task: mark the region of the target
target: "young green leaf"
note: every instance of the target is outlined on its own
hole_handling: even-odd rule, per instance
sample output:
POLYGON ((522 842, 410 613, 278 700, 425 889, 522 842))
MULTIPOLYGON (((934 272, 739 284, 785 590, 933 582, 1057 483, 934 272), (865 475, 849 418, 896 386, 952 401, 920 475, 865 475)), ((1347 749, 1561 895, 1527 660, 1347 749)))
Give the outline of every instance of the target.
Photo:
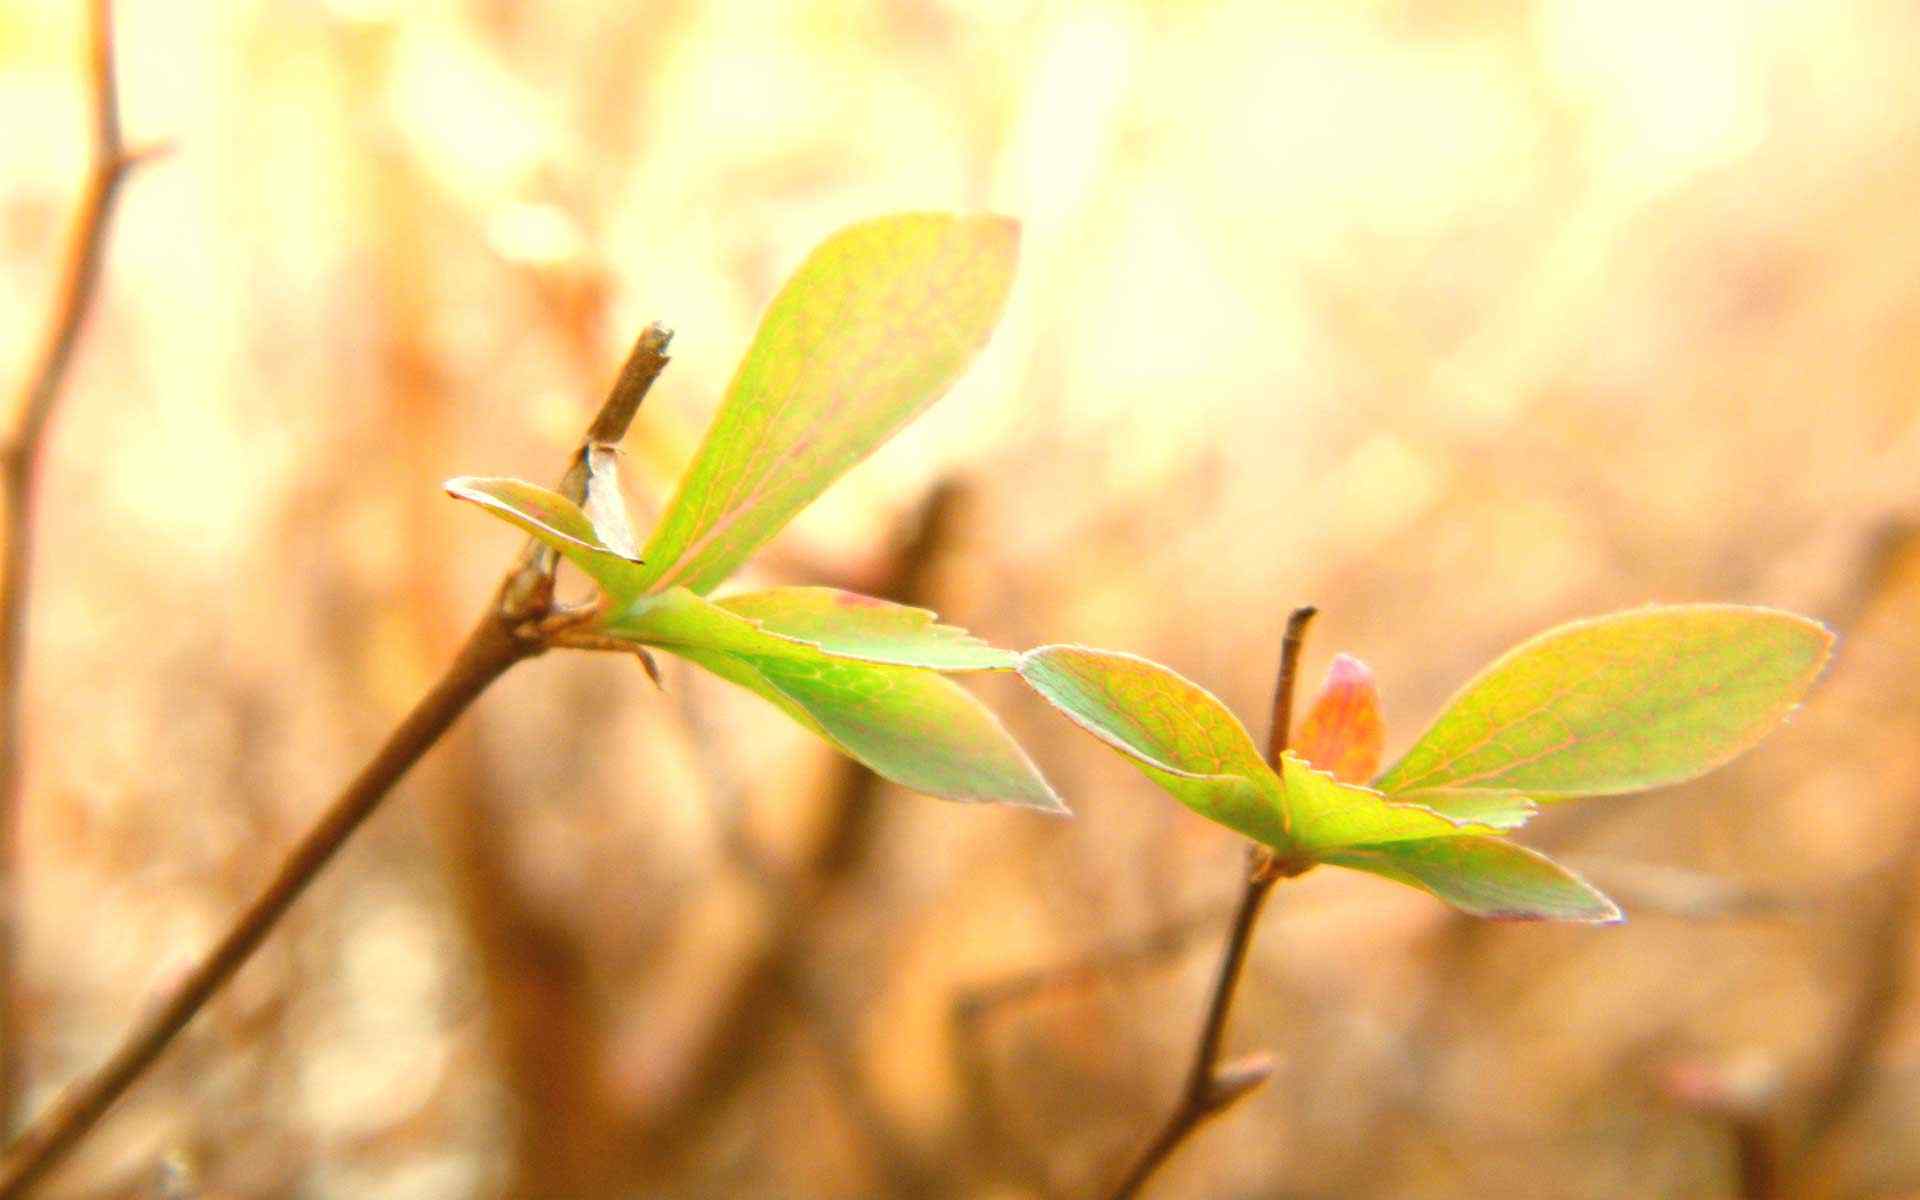
POLYGON ((1464 824, 1482 826, 1501 832, 1509 832, 1525 825, 1538 811, 1538 805, 1523 793, 1509 791, 1465 789, 1461 790, 1431 789, 1396 793, 1392 797, 1394 801, 1418 806, 1464 824))
POLYGON ((643 569, 638 562, 622 555, 605 543, 592 520, 577 505, 558 493, 512 478, 457 477, 443 485, 451 495, 475 503, 488 512, 523 529, 573 562, 618 602, 637 596, 642 588, 643 569))
POLYGON ((1020 657, 1018 671, 1025 681, 1070 719, 1129 758, 1156 784, 1194 811, 1268 845, 1288 847, 1287 819, 1277 775, 1267 766, 1244 727, 1215 696, 1170 669, 1134 655, 1067 645, 1040 646, 1020 657))
POLYGON ((1201 686, 1151 660, 1077 645, 1044 645, 1020 656, 1020 677, 1073 722, 1131 760, 1147 777, 1193 811, 1269 845, 1286 846, 1286 820, 1279 781, 1233 713, 1201 686))
POLYGON ((954 800, 1004 803, 1063 813, 1067 809, 995 716, 964 689, 935 672, 919 668, 836 657, 811 644, 770 633, 744 617, 679 587, 612 615, 600 631, 609 636, 674 652, 756 693, 879 774, 913 790, 954 800))
POLYGON ((1470 915, 1494 919, 1541 920, 1611 923, 1624 919, 1615 904, 1581 878, 1542 854, 1498 838, 1469 836, 1351 847, 1323 854, 1322 861, 1375 874, 1425 890, 1470 915))
POLYGON ((945 671, 1010 669, 1017 666, 1019 655, 990 646, 959 628, 937 623, 936 615, 930 611, 828 587, 785 587, 732 596, 717 601, 718 606, 748 619, 767 632, 815 646, 835 656, 945 671))
POLYGON ((644 553, 648 590, 682 586, 701 594, 711 589, 833 482, 941 396, 985 343, 1000 315, 1013 280, 1019 226, 1005 218, 915 214, 863 222, 836 233, 814 251, 773 301, 712 425, 644 553))
POLYGON ((1499 833, 1512 826, 1507 813, 1490 808, 1473 818, 1452 815, 1401 797, 1390 798, 1363 786, 1344 783, 1289 752, 1282 755, 1281 777, 1291 828, 1291 844, 1317 858, 1343 847, 1499 833))
POLYGON ((1321 691, 1292 742, 1301 757, 1345 783, 1365 783, 1378 769, 1384 741, 1384 727, 1372 672, 1361 661, 1344 653, 1334 657, 1321 691))
POLYGON ((1571 624, 1522 643, 1467 684, 1418 742, 1374 784, 1389 795, 1428 790, 1496 789, 1523 792, 1537 799, 1628 792, 1691 779, 1733 758, 1765 736, 1799 701, 1827 660, 1833 636, 1818 623, 1778 610, 1724 605, 1649 607, 1571 624))

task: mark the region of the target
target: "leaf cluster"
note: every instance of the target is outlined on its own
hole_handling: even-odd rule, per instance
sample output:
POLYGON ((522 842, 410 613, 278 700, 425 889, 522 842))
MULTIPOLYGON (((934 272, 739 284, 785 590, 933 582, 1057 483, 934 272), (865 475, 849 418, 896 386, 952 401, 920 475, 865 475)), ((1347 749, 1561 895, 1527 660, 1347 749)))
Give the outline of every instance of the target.
POLYGON ((712 599, 709 594, 806 505, 946 391, 989 337, 1013 284, 1018 228, 1002 218, 908 214, 845 228, 814 251, 773 301, 700 447, 645 546, 636 550, 619 495, 611 447, 587 447, 584 508, 558 493, 510 478, 456 478, 447 489, 527 531, 595 581, 601 598, 575 636, 581 645, 671 652, 753 692, 879 775, 927 795, 1064 812, 1065 806, 993 714, 949 676, 975 671, 1014 671, 1041 696, 1187 807, 1268 847, 1281 871, 1294 874, 1326 862, 1411 884, 1479 917, 1617 921, 1619 909, 1571 871, 1506 838, 1546 803, 1660 786, 1698 777, 1753 745, 1787 716, 1821 670, 1833 639, 1818 623, 1780 611, 1717 604, 1650 607, 1564 626, 1518 646, 1469 682, 1397 762, 1376 774, 1383 736, 1372 678, 1356 660, 1339 657, 1291 752, 1268 762, 1237 718, 1209 692, 1164 666, 1124 653, 1056 644, 1021 653, 994 648, 922 610, 826 587, 782 587, 712 599))

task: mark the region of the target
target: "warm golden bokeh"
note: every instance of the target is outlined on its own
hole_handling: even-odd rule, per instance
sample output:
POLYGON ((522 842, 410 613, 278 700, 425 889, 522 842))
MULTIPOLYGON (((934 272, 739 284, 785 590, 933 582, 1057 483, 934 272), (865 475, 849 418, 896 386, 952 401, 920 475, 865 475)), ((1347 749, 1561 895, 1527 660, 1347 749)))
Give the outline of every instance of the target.
MULTIPOLYGON (((1025 222, 1023 272, 1006 323, 960 388, 759 556, 759 578, 901 589, 1002 646, 1079 640, 1158 657, 1254 717, 1264 712, 1284 612, 1318 603, 1306 678, 1349 649, 1378 675, 1390 758, 1477 665, 1541 627, 1654 599, 1768 603, 1823 617, 1843 633, 1837 664, 1807 710, 1759 751, 1696 786, 1550 811, 1524 833, 1614 893, 1633 919, 1620 929, 1472 925, 1407 889, 1325 870, 1283 887, 1260 932, 1229 1046, 1277 1053, 1276 1080, 1195 1139, 1160 1179, 1158 1196, 1733 1197, 1734 1108, 1762 1107, 1812 1196, 1887 1197, 1920 1191, 1920 1029, 1908 987, 1920 787, 1920 8, 1890 1, 1653 3, 1649 0, 655 3, 123 0, 117 38, 129 140, 174 148, 127 185, 96 307, 48 447, 27 683, 27 1109, 98 1060, 145 999, 183 968, 441 666, 518 545, 510 530, 444 498, 441 480, 465 472, 554 480, 633 336, 652 318, 675 327, 674 360, 628 441, 636 516, 666 495, 777 282, 834 227, 897 208, 993 208, 1025 222), (902 535, 938 481, 950 483, 931 562, 900 579, 902 535)), ((1239 873, 1239 839, 1181 809, 1004 679, 983 686, 1079 814, 1069 823, 875 789, 758 701, 671 665, 661 694, 629 660, 555 653, 511 675, 407 784, 239 978, 46 1191, 58 1196, 1094 1197, 1172 1102, 1239 873)), ((88 147, 81 4, 0 0, 0 395, 10 400, 42 331, 88 147)))

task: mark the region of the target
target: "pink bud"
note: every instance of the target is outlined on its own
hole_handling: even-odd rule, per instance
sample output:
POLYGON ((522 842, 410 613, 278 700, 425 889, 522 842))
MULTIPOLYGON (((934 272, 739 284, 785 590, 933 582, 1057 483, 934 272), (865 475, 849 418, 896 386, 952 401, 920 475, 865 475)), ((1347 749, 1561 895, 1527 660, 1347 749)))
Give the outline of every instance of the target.
POLYGON ((1364 784, 1378 771, 1384 740, 1384 729, 1371 670, 1359 660, 1343 653, 1332 659, 1326 679, 1295 740, 1294 750, 1315 767, 1329 772, 1342 782, 1364 784))

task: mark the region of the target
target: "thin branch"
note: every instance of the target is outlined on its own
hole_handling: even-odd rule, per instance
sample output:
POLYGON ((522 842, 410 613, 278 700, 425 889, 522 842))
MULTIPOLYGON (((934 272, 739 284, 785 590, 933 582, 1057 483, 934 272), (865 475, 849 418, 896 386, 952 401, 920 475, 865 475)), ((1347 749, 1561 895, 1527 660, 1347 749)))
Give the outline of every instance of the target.
MULTIPOLYGON (((1864 969, 1833 1044, 1831 1064, 1807 1103, 1804 1125, 1793 1145, 1786 1194, 1804 1197, 1832 1195, 1839 1161, 1849 1147, 1849 1135, 1868 1105, 1876 1071, 1915 985, 1907 948, 1920 919, 1920 809, 1912 809, 1901 843, 1884 870, 1884 897, 1868 929, 1861 959, 1864 969)), ((1875 534, 1854 580, 1838 608, 1846 621, 1863 623, 1890 608, 1904 620, 1900 587, 1920 546, 1920 526, 1905 518, 1886 522, 1875 534)))
POLYGON ((1909 988, 1906 947, 1920 913, 1920 888, 1914 880, 1920 866, 1920 817, 1913 818, 1899 851, 1885 871, 1887 895, 1869 931, 1864 956, 1865 974, 1836 1039, 1833 1065, 1812 1099, 1798 1154, 1800 1175, 1830 1173, 1841 1135, 1863 1107, 1869 1093, 1875 1065, 1900 1014, 1909 988))
POLYGON ((286 857, 270 883, 238 917, 218 943, 125 1038, 109 1060, 45 1111, 0 1162, 0 1197, 17 1196, 64 1155, 149 1066, 257 948, 292 904, 405 773, 430 749, 476 697, 511 666, 543 648, 518 636, 510 623, 496 610, 482 620, 448 672, 397 728, 377 754, 286 857))
POLYGON ((1207 906, 1141 932, 1107 941, 1071 959, 964 991, 952 1003, 954 1019, 963 1026, 974 1024, 1005 1007, 1066 990, 1103 983, 1114 978, 1117 973, 1151 965, 1182 952, 1201 929, 1224 915, 1224 906, 1207 906))
MULTIPOLYGON (((226 934, 125 1037, 106 1063, 65 1091, 0 1158, 0 1200, 13 1200, 55 1166, 147 1069, 268 936, 287 911, 393 788, 494 681, 517 663, 546 651, 555 632, 565 629, 565 614, 552 614, 552 581, 522 561, 505 575, 496 597, 442 678, 412 710, 378 752, 285 857, 268 886, 235 919, 226 934)), ((625 430, 647 386, 664 366, 665 332, 655 325, 640 337, 659 361, 641 385, 632 384, 632 371, 623 373, 588 433, 625 430)))
MULTIPOLYGON (((586 502, 591 481, 595 451, 615 449, 624 438, 642 402, 670 360, 666 353, 674 333, 657 321, 643 329, 602 406, 588 430, 557 490, 578 505, 586 502)), ((550 599, 553 576, 558 560, 557 552, 537 539, 531 539, 508 591, 511 602, 530 603, 545 589, 545 599, 550 599)))
POLYGON ((0 1136, 14 1129, 18 1097, 24 1092, 23 1033, 26 1023, 17 970, 20 891, 17 849, 23 753, 22 696, 36 484, 45 436, 100 280, 109 223, 123 179, 141 157, 127 152, 122 143, 114 68, 111 12, 108 0, 95 0, 90 9, 90 75, 93 111, 93 159, 69 244, 57 302, 36 361, 26 380, 14 424, 0 453, 6 509, 4 558, 0 558, 0 1136))
POLYGON ((1668 1064, 1658 1078, 1663 1091, 1676 1105, 1715 1124, 1726 1133, 1733 1175, 1739 1200, 1784 1200, 1791 1194, 1787 1189, 1786 1150, 1777 1113, 1780 1097, 1780 1077, 1774 1063, 1769 1058, 1748 1056, 1744 1061, 1708 1062, 1687 1058, 1668 1064))
POLYGON ((1289 743, 1293 703, 1299 659, 1307 626, 1317 614, 1317 607, 1305 606, 1294 610, 1290 615, 1283 634, 1273 702, 1268 744, 1268 762, 1278 771, 1281 757, 1289 743))
POLYGON ((1230 1064, 1226 1071, 1218 1061, 1226 1023, 1260 911, 1279 877, 1263 870, 1257 856, 1251 856, 1249 871, 1216 975, 1198 1045, 1178 1107, 1110 1196, 1117 1200, 1135 1196, 1153 1174, 1201 1124, 1265 1081, 1274 1066, 1270 1057, 1263 1055, 1230 1064))
MULTIPOLYGON (((579 457, 584 460, 586 449, 595 446, 616 447, 623 441, 642 403, 670 360, 666 354, 673 336, 672 331, 656 321, 646 327, 639 336, 609 394, 584 438, 579 457)), ((571 497, 570 487, 575 481, 565 479, 560 490, 571 497)))
MULTIPOLYGON (((1154 1173, 1200 1125, 1264 1083, 1275 1067, 1271 1056, 1260 1052, 1224 1064, 1219 1061, 1228 1017, 1260 914, 1276 882, 1299 872, 1297 868, 1277 862, 1264 846, 1250 846, 1247 873, 1212 990, 1193 1059, 1178 1107, 1110 1195, 1115 1200, 1136 1196, 1154 1173)), ((1291 612, 1282 641, 1268 744, 1268 762, 1278 771, 1289 740, 1299 657, 1307 626, 1318 611, 1309 605, 1291 612)))

